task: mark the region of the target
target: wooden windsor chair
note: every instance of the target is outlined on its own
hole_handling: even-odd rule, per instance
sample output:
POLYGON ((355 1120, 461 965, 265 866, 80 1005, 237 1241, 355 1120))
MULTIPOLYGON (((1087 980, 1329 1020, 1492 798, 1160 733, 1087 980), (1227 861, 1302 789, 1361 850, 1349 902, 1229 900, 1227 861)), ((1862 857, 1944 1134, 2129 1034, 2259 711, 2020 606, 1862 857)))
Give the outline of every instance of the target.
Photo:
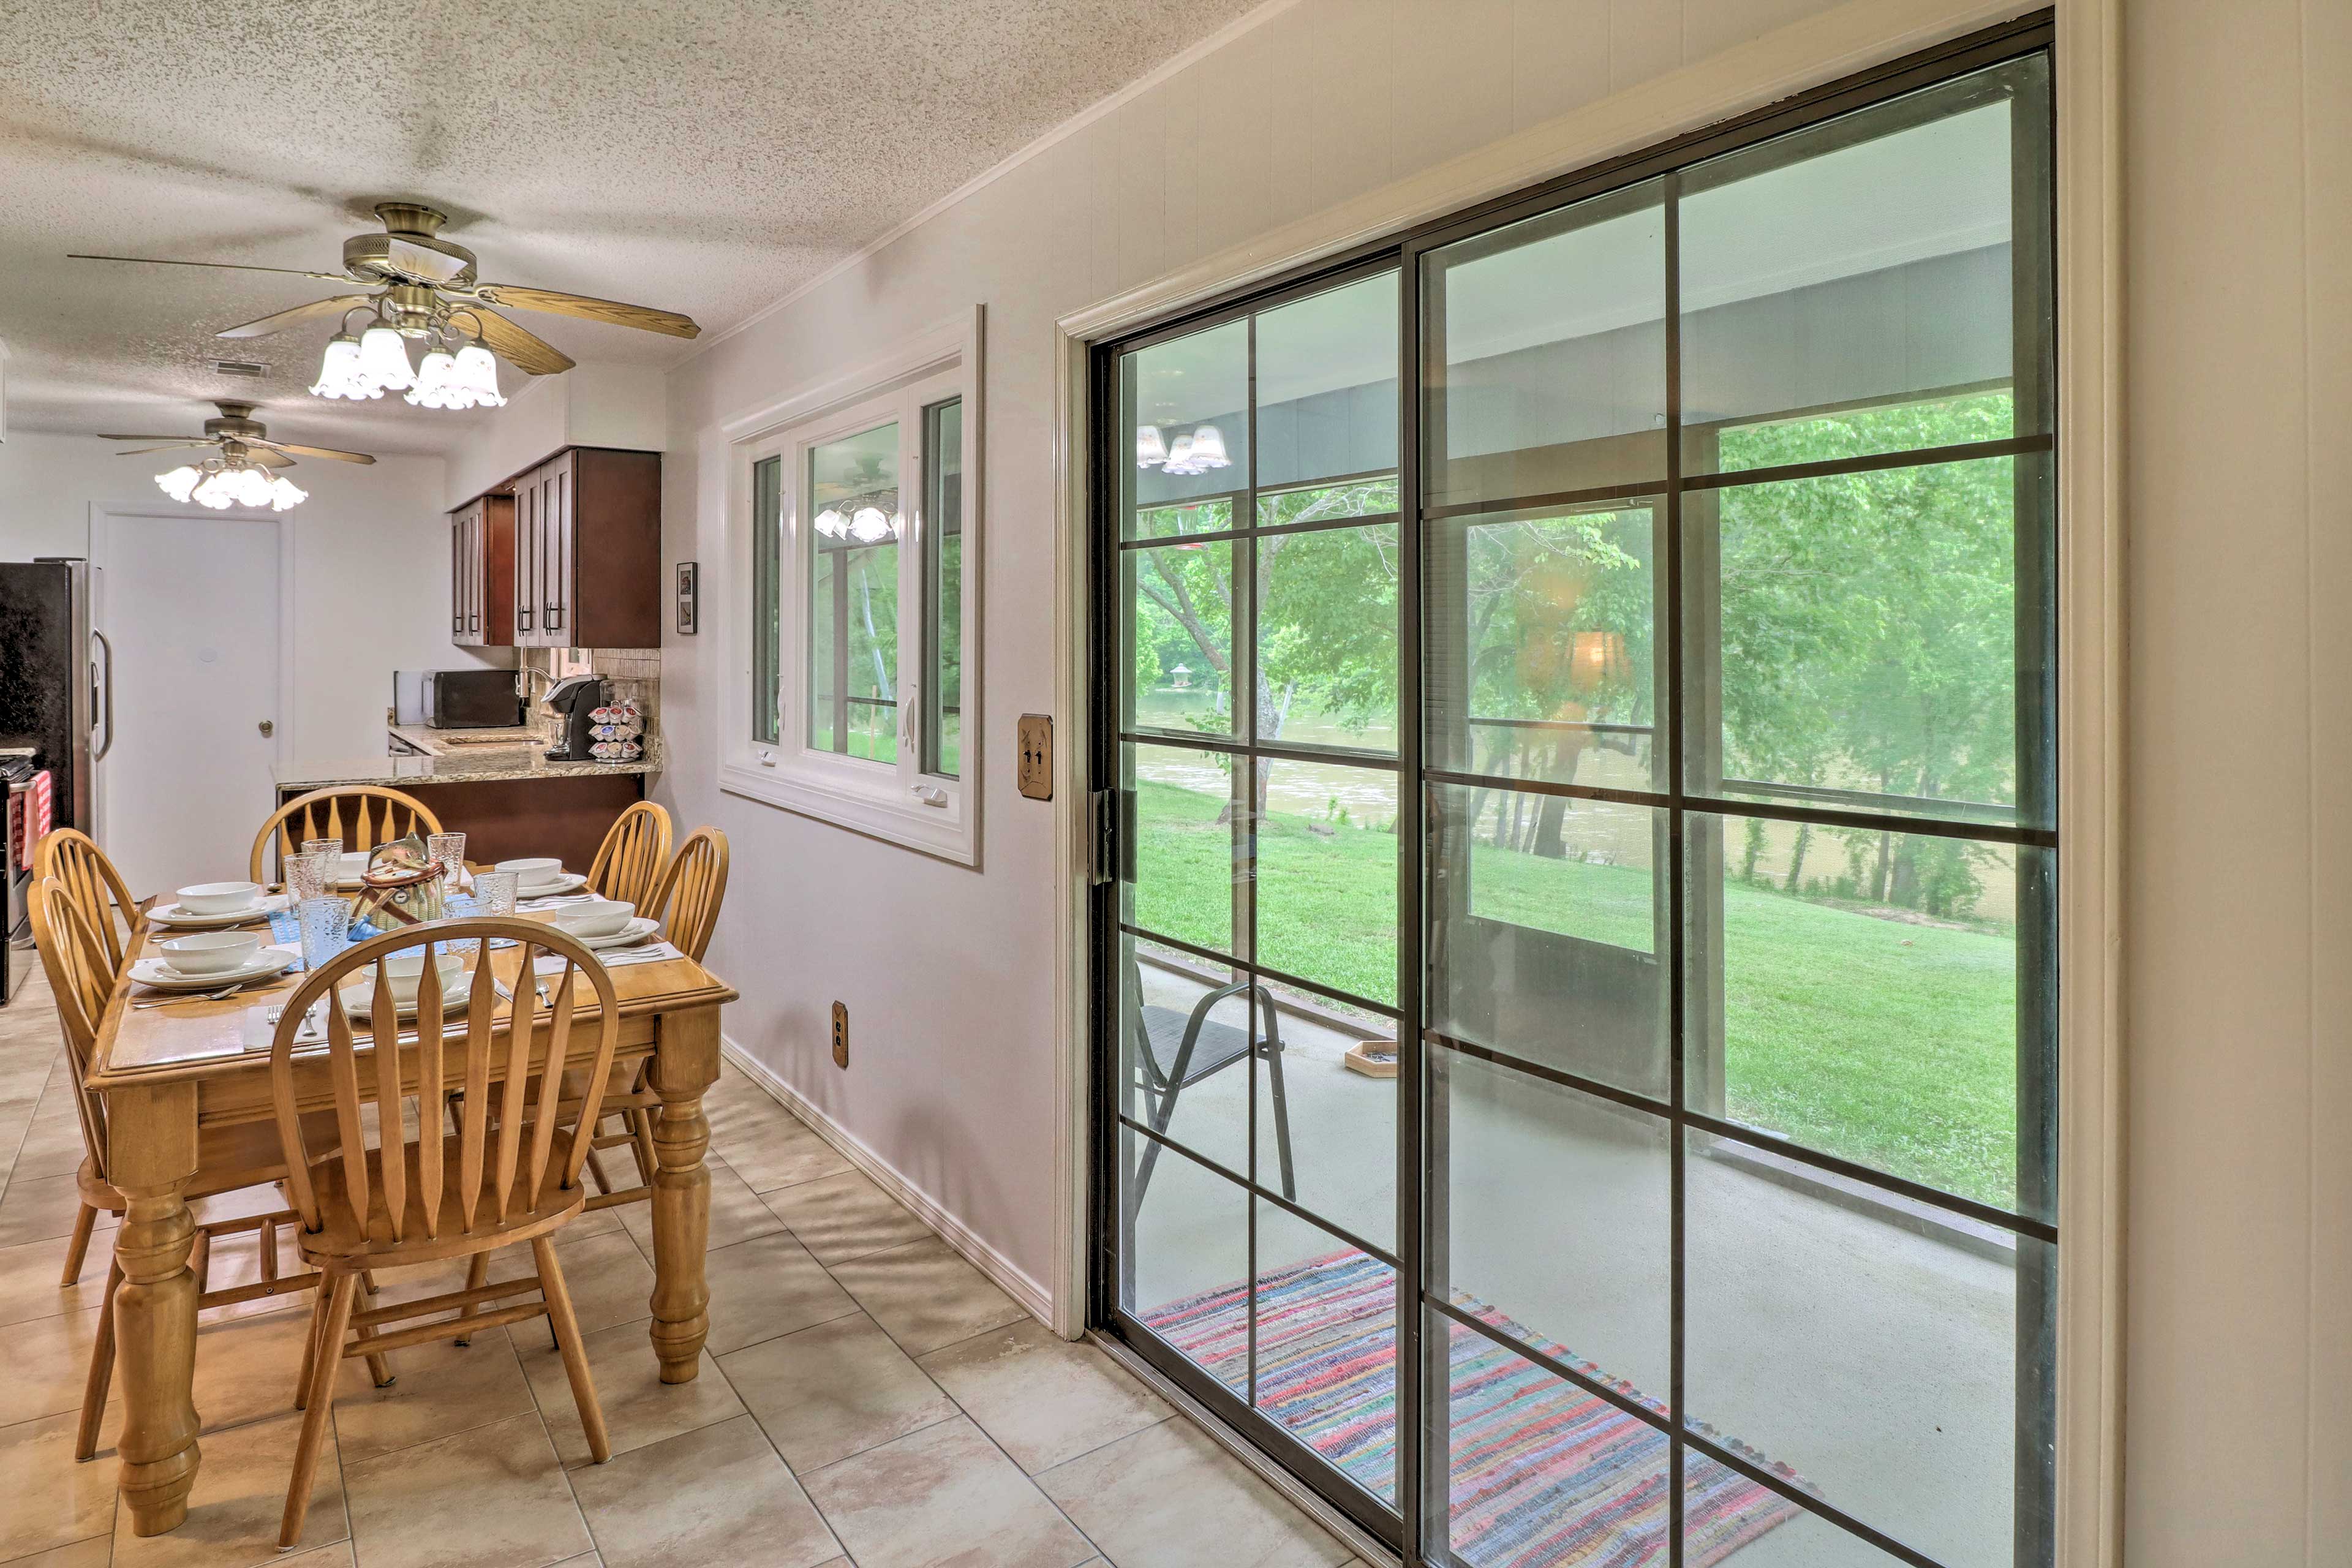
MULTIPOLYGON (((124 1214, 129 1200, 107 1182, 107 1126, 104 1099, 83 1087, 102 1013, 116 980, 107 970, 104 945, 61 882, 50 878, 37 887, 30 912, 34 934, 55 998, 77 1087, 75 1101, 87 1153, 77 1173, 82 1207, 69 1248, 64 1286, 77 1281, 96 1213, 124 1214)), ((320 1281, 317 1273, 279 1274, 278 1226, 296 1217, 290 1210, 198 1224, 191 1260, 201 1310, 311 1288, 320 1281), (216 1237, 258 1231, 259 1279, 215 1291, 209 1288, 211 1252, 216 1237)), ((194 1200, 277 1182, 286 1174, 276 1128, 261 1122, 201 1129, 198 1136, 197 1170, 184 1191, 194 1200)), ((108 1397, 114 1358, 113 1303, 123 1276, 119 1262, 110 1266, 86 1385, 75 1451, 78 1461, 93 1458, 108 1397)), ((309 1135, 331 1148, 338 1133, 332 1116, 316 1111, 302 1120, 309 1135)), ((389 1375, 375 1363, 380 1383, 389 1375)))
POLYGON ((353 850, 365 851, 411 834, 430 835, 443 831, 437 816, 420 801, 402 792, 379 785, 338 785, 310 792, 280 805, 266 818, 254 841, 249 858, 248 880, 259 882, 279 879, 264 876, 268 852, 275 844, 280 866, 310 838, 337 838, 353 850))
POLYGON ((669 854, 673 830, 668 813, 656 802, 639 801, 625 808, 606 834, 588 872, 587 889, 607 899, 630 902, 646 913, 669 854))
POLYGON ((36 885, 51 879, 59 882, 101 943, 107 955, 109 982, 121 973, 134 934, 142 920, 139 906, 115 866, 86 833, 62 826, 46 834, 35 847, 33 879, 36 885))
POLYGON ((586 1207, 581 1172, 618 1037, 618 1003, 610 975, 587 948, 549 924, 510 917, 481 917, 417 924, 355 945, 306 978, 290 996, 271 1044, 271 1085, 302 1258, 324 1275, 297 1396, 306 1414, 281 1525, 280 1548, 291 1547, 302 1531, 336 1371, 341 1359, 371 1356, 545 1315, 555 1335, 593 1460, 609 1458, 609 1443, 552 1235, 586 1207), (294 1048, 306 1012, 329 996, 325 1049, 341 1147, 322 1158, 297 1109, 294 1048), (361 1273, 469 1256, 476 1265, 465 1289, 390 1307, 354 1311, 361 1273), (559 1072, 533 1071, 568 1054, 583 988, 593 994, 595 1056, 581 1068, 587 1089, 576 1125, 559 1128, 559 1072), (422 949, 425 960, 409 1048, 383 958, 422 949), (486 1285, 478 1272, 492 1249, 530 1242, 538 1271, 530 1277, 486 1285), (453 1018, 435 977, 436 953, 475 957, 462 1008, 453 1018), (339 993, 351 975, 370 974, 365 1039, 357 1037, 339 993), (497 984, 488 942, 511 938, 520 945, 513 984, 497 984), (537 975, 541 955, 562 961, 562 974, 537 975), (390 1324, 441 1313, 456 1315, 385 1331, 390 1324), (495 1308, 491 1303, 535 1291, 541 1299, 495 1308))
MULTIPOLYGON (((600 1122, 619 1119, 620 1129, 601 1126, 592 1143, 591 1173, 602 1190, 589 1204, 593 1210, 650 1200, 655 1163, 652 1113, 661 1101, 650 1084, 650 1058, 634 1064, 623 1064, 607 1086, 600 1122), (596 1154, 620 1146, 630 1149, 639 1171, 637 1186, 614 1189, 596 1154)), ((705 956, 724 897, 731 854, 724 832, 706 826, 689 835, 667 865, 651 899, 640 912, 663 921, 663 934, 688 958, 699 963, 705 956)), ((565 1085, 567 1109, 577 1100, 578 1077, 570 1075, 565 1085)))

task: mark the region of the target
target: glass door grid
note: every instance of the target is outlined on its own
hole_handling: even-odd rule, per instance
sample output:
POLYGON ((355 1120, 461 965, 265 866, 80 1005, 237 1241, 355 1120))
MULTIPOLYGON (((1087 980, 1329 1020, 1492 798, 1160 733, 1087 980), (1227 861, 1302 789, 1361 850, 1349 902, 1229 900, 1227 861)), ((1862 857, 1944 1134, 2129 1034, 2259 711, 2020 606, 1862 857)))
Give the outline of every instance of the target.
MULTIPOLYGON (((1103 642, 1117 673, 1097 731, 1114 734, 1117 882, 1101 909, 1104 1122, 1098 1295, 1107 1326, 1408 1556, 1478 1563, 1548 1560, 1449 1533, 1455 1379, 1466 1335, 1658 1436, 1659 1563, 1717 1561, 1800 1541, 1815 1561, 1991 1562, 1933 1508, 1843 1496, 1771 1443, 1704 1424, 1710 1389, 1745 1369, 1718 1356, 1695 1370, 1693 1318, 1712 1321, 1711 1279, 1692 1275, 1728 1258, 1712 1233, 1733 1216, 1719 1206, 1716 1171, 1993 1255, 2013 1273, 2014 1507, 2003 1563, 2049 1557, 2050 1320, 2055 1293, 2053 635, 2045 34, 2024 29, 1894 70, 1764 127, 1410 237, 1387 254, 1128 342, 1098 356, 1103 642), (1749 408, 1686 405, 1685 210, 1774 174, 1998 106, 2010 121, 2008 375, 1903 382, 1900 388, 1749 408), (1979 508, 2007 492, 2014 537, 2012 729, 2006 769, 1963 757, 1964 777, 1897 786, 1790 764, 1741 729, 1772 706, 1749 689, 1755 628, 1736 605, 1756 566, 1749 538, 1803 510, 1809 488, 1955 485, 1979 508), (1937 877, 2000 884, 2011 911, 2017 1057, 2011 1178, 1863 1143, 1851 1128, 1777 1126, 1745 1084, 1759 1036, 1739 993, 1755 938, 1759 862, 1845 850, 1853 875, 1895 913, 1889 889, 1937 877), (1459 1280, 1450 1182, 1466 1152, 1472 1174, 1502 1100, 1548 1098, 1656 1143, 1662 1356, 1586 1362, 1474 1294, 1459 1280), (1605 223, 1635 218, 1654 243, 1658 422, 1515 451, 1448 449, 1448 287, 1465 268, 1605 223), (1398 364, 1412 367, 1391 466, 1262 461, 1260 340, 1282 311, 1385 289, 1398 364), (1265 669, 1261 605, 1289 590, 1265 558, 1270 542, 1329 534, 1334 556, 1353 548, 1389 596, 1368 592, 1351 607, 1391 616, 1402 717, 1385 737, 1360 700, 1336 737, 1285 733, 1265 669), (1270 959, 1262 893, 1304 864, 1281 840, 1303 813, 1268 794, 1268 773, 1387 780, 1398 944, 1386 988, 1307 943, 1270 959), (1291 1298, 1387 1280, 1393 1438, 1387 1469, 1268 1412, 1261 1342, 1291 1298), (1574 710, 1491 711, 1467 610, 1478 556, 1517 563, 1574 533, 1586 567, 1598 559, 1646 580, 1647 627, 1622 622, 1542 626, 1574 710), (1364 1033, 1411 1019, 1385 1133, 1395 1151, 1386 1203, 1353 1205, 1309 1188, 1296 1037, 1318 1010, 1364 1033), (1235 1241, 1173 1298, 1240 1331, 1237 1343, 1170 1352, 1169 1302, 1137 1296, 1152 1184, 1173 1167, 1223 1196, 1235 1241), (1594 908, 1592 931, 1515 931, 1498 944, 1473 905, 1511 892, 1495 848, 1647 876, 1646 942, 1626 908, 1594 908), (1477 1013, 1496 962, 1522 976, 1554 963, 1549 1005, 1612 1005, 1615 1054, 1531 1047, 1477 1013), (1227 657, 1212 673, 1225 699, 1181 726, 1144 702, 1138 644, 1150 640, 1140 603, 1177 610, 1227 657), (1169 880, 1208 874, 1151 847, 1174 799, 1170 782, 1221 781, 1224 900, 1161 897, 1169 880), (1127 449, 1150 413, 1154 352, 1192 387, 1224 374, 1239 395, 1171 404, 1160 448, 1215 426, 1228 466, 1179 475, 1127 449), (1221 1023, 1239 1102, 1223 1141, 1186 1131, 1152 1085, 1184 1077, 1221 1023), (1792 1511, 1752 1536, 1706 1535, 1729 1480, 1792 1511), (1198 1016, 1192 1061, 1155 1051, 1144 1015, 1198 1016), (1347 492, 1304 520, 1267 504, 1305 490, 1347 492), (1223 583, 1223 627, 1182 583, 1223 583)), ((1459 1262, 1471 1276, 1488 1266, 1475 1224, 1459 1262)), ((1366 831, 1333 812, 1322 842, 1366 831)))

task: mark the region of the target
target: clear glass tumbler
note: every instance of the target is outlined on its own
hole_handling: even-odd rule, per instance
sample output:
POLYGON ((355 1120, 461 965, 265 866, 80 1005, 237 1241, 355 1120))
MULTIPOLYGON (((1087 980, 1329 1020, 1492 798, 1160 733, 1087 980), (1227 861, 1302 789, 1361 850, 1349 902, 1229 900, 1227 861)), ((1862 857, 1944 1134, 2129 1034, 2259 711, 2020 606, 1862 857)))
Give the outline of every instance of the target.
POLYGON ((302 900, 297 907, 303 962, 307 971, 316 971, 335 958, 346 947, 351 916, 354 902, 352 899, 331 895, 302 900))
POLYGON ((326 896, 331 889, 337 863, 333 856, 311 852, 304 852, 287 858, 284 868, 287 886, 290 897, 296 905, 326 896))
POLYGON ((323 854, 329 858, 328 879, 330 888, 339 885, 341 879, 341 858, 344 847, 341 838, 315 838, 303 841, 300 851, 305 854, 323 854))
POLYGON ((511 916, 516 913, 518 889, 518 875, 512 872, 481 871, 474 877, 473 891, 482 914, 493 916, 511 916))
POLYGON ((454 896, 462 890, 465 877, 464 856, 467 836, 462 832, 446 832, 427 835, 426 845, 429 857, 443 866, 443 885, 445 896, 454 896))

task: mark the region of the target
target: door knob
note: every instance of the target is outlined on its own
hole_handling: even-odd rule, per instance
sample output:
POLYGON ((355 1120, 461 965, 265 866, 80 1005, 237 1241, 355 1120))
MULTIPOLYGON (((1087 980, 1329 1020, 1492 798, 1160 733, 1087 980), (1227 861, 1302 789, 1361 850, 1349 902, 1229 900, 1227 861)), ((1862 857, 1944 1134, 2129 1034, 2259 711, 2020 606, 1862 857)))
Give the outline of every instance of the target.
POLYGON ((259 721, 257 725, 258 732, 266 738, 274 735, 274 721, 266 719, 259 721))

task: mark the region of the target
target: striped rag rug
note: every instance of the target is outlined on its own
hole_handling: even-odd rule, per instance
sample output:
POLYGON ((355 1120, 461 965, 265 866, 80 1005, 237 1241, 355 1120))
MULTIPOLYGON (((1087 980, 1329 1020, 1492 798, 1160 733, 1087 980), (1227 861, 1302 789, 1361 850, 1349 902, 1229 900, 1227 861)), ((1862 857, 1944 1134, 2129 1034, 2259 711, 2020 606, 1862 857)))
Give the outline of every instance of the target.
MULTIPOLYGON (((1461 1325, 1449 1323, 1451 1506, 1453 1550, 1474 1568, 1643 1568, 1666 1561, 1667 1439, 1664 1433, 1461 1325)), ((1265 1273, 1259 1280, 1258 1408, 1373 1494, 1393 1502, 1395 1422, 1395 1276, 1380 1260, 1350 1249, 1265 1273)), ((1782 1497, 1696 1452, 1685 1452, 1685 1563, 1696 1568, 1718 1563, 1799 1512, 1782 1497)), ((1235 1393, 1246 1396, 1248 1289, 1239 1282, 1170 1303, 1143 1316, 1146 1324, 1235 1393)), ((1456 1293, 1455 1305, 1502 1332, 1664 1415, 1662 1405, 1474 1298, 1456 1293)), ((1801 1487, 1794 1471, 1701 1426, 1694 1429, 1801 1487)))

